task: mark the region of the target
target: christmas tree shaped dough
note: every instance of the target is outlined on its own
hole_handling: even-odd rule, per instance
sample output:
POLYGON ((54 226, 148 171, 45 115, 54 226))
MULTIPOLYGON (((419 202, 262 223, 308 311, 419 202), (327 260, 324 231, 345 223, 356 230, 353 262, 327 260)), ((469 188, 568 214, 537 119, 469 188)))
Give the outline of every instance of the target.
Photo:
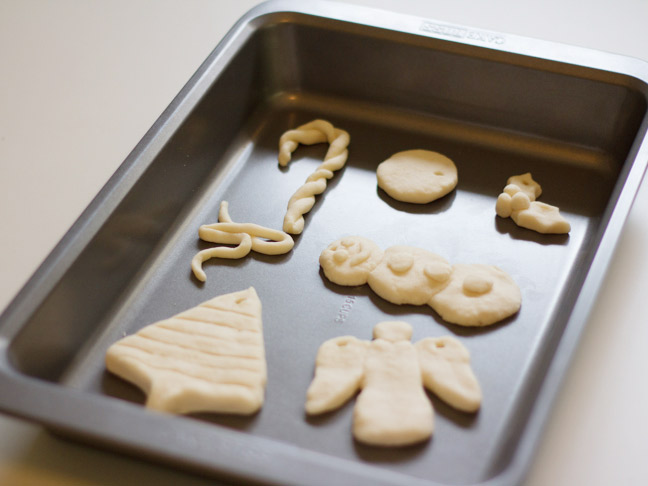
POLYGON ((146 407, 159 411, 182 414, 200 412, 251 414, 259 410, 263 403, 267 375, 262 330, 261 303, 253 287, 246 290, 219 296, 174 316, 147 326, 139 331, 116 342, 107 350, 105 361, 108 370, 142 389, 147 395, 146 407))

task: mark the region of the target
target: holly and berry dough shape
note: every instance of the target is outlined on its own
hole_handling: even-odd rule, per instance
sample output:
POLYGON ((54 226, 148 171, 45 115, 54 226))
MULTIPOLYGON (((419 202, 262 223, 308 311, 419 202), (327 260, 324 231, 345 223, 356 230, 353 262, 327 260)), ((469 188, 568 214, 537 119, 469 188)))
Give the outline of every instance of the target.
POLYGON ((569 222, 560 214, 559 208, 536 200, 542 192, 540 185, 532 179, 531 172, 510 177, 504 190, 498 197, 496 204, 496 214, 503 218, 511 217, 518 226, 536 231, 545 234, 561 234, 568 233, 571 229, 569 222))
POLYGON ((374 326, 373 341, 364 341, 351 336, 344 336, 325 341, 318 351, 313 381, 307 390, 306 411, 310 416, 338 409, 360 389, 353 412, 353 435, 359 442, 379 446, 405 446, 426 440, 432 435, 434 428, 433 407, 424 390, 426 388, 442 400, 460 411, 475 412, 480 408, 482 395, 480 386, 471 368, 469 351, 454 337, 426 338, 412 345, 412 328, 408 323, 400 321, 385 321, 374 326))
POLYGON ((320 264, 326 277, 334 283, 345 286, 369 284, 370 288, 382 298, 396 304, 430 305, 445 321, 465 326, 487 326, 504 319, 516 313, 521 305, 521 294, 518 286, 507 273, 495 266, 482 264, 450 264, 443 257, 423 249, 407 246, 393 246, 383 252, 371 241, 359 236, 347 236, 330 244, 320 255, 320 264))
POLYGON ((226 413, 248 415, 256 412, 262 407, 267 374, 262 330, 261 303, 254 289, 250 287, 246 290, 219 296, 174 316, 145 327, 136 333, 119 340, 108 348, 104 361, 108 370, 140 388, 147 395, 146 408, 169 413, 184 414, 196 412, 226 413))

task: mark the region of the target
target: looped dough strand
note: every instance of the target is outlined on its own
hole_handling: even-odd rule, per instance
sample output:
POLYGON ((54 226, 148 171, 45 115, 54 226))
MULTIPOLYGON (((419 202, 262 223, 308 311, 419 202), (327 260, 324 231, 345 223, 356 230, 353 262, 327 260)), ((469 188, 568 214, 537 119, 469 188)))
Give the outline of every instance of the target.
POLYGON ((325 142, 330 144, 323 162, 307 179, 305 183, 293 195, 288 202, 288 206, 283 225, 283 230, 288 233, 299 234, 303 231, 304 225, 303 215, 311 210, 315 202, 315 196, 324 192, 327 186, 327 180, 333 177, 334 172, 344 167, 348 156, 347 148, 350 140, 349 134, 344 130, 336 128, 328 121, 317 119, 286 132, 281 137, 279 143, 279 162, 280 166, 286 166, 291 159, 291 155, 300 143, 307 145, 325 142))
POLYGON ((191 265, 193 272, 197 279, 203 282, 206 281, 206 275, 202 268, 202 263, 211 258, 218 258, 237 259, 245 257, 252 250, 268 255, 278 255, 287 253, 293 248, 294 242, 291 236, 282 231, 276 230, 251 223, 234 223, 229 214, 227 201, 222 201, 220 206, 218 223, 203 225, 199 228, 199 236, 202 240, 222 245, 235 244, 237 247, 230 247, 220 246, 203 250, 197 253, 192 260, 191 265))

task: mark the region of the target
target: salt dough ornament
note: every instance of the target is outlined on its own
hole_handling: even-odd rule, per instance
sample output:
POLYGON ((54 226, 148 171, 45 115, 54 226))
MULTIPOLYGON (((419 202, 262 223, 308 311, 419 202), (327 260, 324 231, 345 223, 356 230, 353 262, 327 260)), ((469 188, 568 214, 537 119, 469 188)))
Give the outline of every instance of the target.
POLYGON ((307 391, 306 412, 312 416, 337 409, 360 390, 353 412, 353 434, 357 441, 376 446, 406 446, 427 440, 434 431, 433 406, 424 391, 425 387, 448 404, 464 412, 476 412, 481 404, 482 395, 480 386, 470 366, 469 352, 458 340, 450 336, 423 339, 415 344, 411 343, 412 328, 408 323, 400 321, 385 321, 374 326, 373 341, 364 341, 351 336, 343 336, 329 340, 322 344, 317 354, 314 378, 307 391))
POLYGON ((268 255, 278 255, 287 253, 294 247, 294 241, 291 236, 284 232, 250 223, 234 223, 228 213, 228 201, 222 201, 219 210, 219 223, 199 226, 199 236, 202 240, 219 244, 219 246, 200 251, 193 258, 191 264, 192 270, 196 278, 202 282, 206 281, 206 275, 202 267, 202 263, 207 260, 213 258, 239 259, 245 257, 251 250, 268 255), (238 245, 234 247, 224 246, 229 244, 238 245))
POLYGON ((333 178, 334 172, 344 167, 348 156, 347 147, 350 141, 349 133, 336 127, 326 120, 317 119, 286 132, 280 137, 278 162, 282 166, 286 166, 291 159, 291 155, 300 143, 308 145, 325 142, 329 143, 330 145, 323 162, 307 179, 305 183, 293 195, 289 200, 286 214, 284 218, 283 229, 286 233, 297 234, 302 233, 305 223, 303 215, 311 210, 315 202, 315 196, 324 192, 327 186, 327 180, 333 178))
POLYGON ((521 303, 521 294, 519 288, 507 273, 495 266, 480 264, 454 264, 452 270, 448 285, 430 298, 429 304, 445 321, 468 326, 486 326, 502 320, 514 314, 519 310, 521 303))
POLYGON ((340 285, 353 286, 366 284, 368 275, 379 263, 383 258, 383 252, 375 243, 368 239, 360 236, 348 236, 331 243, 320 255, 319 262, 326 277, 331 281, 340 285))
POLYGON ((559 208, 536 200, 542 192, 540 185, 532 179, 531 172, 510 177, 503 191, 498 197, 496 203, 496 214, 503 218, 511 217, 517 225, 544 234, 564 234, 569 232, 571 228, 569 223, 560 213, 559 208))
POLYGON ((147 396, 146 407, 153 410, 177 414, 200 412, 239 414, 248 415, 256 412, 262 407, 267 374, 262 330, 261 303, 253 287, 246 290, 219 296, 174 316, 145 327, 136 333, 119 340, 108 348, 104 361, 108 370, 142 389, 147 396))
POLYGON ((334 259, 332 248, 339 249, 342 239, 335 242, 322 252, 320 260, 325 276, 338 285, 361 285, 367 282, 371 289, 383 299, 398 305, 430 305, 446 322, 466 326, 484 326, 491 325, 515 314, 521 307, 521 292, 514 281, 507 273, 495 266, 478 264, 463 264, 451 265, 443 257, 423 249, 401 245, 390 247, 381 254, 374 243, 364 237, 347 237, 349 242, 362 239, 364 248, 371 248, 371 267, 366 267, 356 273, 353 280, 339 277, 348 275, 347 259, 334 259))
POLYGON ((398 152, 378 165, 377 172, 377 180, 378 186, 394 199, 408 203, 425 204, 445 196, 456 187, 458 180, 457 168, 452 160, 440 153, 426 150, 417 149, 398 152))
POLYGON ((423 249, 407 246, 394 246, 387 249, 381 262, 369 273, 367 281, 371 289, 382 298, 396 304, 402 304, 423 305, 427 304, 431 297, 447 285, 451 270, 451 266, 443 257, 423 249))

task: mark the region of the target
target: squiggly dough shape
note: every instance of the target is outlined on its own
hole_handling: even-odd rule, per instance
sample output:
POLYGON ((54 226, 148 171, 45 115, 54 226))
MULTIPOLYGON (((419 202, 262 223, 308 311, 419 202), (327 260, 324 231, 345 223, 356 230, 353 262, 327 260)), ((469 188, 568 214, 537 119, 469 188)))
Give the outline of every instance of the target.
POLYGON ((294 242, 291 236, 284 232, 251 223, 234 223, 229 214, 227 201, 222 201, 219 212, 219 222, 199 227, 199 236, 202 240, 223 245, 232 244, 238 245, 234 247, 220 246, 203 250, 197 253, 192 260, 191 265, 193 272, 197 279, 203 282, 206 281, 206 275, 202 267, 202 263, 207 260, 213 258, 239 259, 245 257, 251 250, 268 255, 278 255, 287 253, 293 248, 294 242))
POLYGON ((335 127, 328 121, 317 119, 286 132, 280 137, 279 146, 279 155, 278 159, 281 166, 286 166, 291 159, 291 154, 297 147, 299 143, 308 145, 317 143, 328 142, 330 145, 323 162, 307 179, 305 183, 297 190, 289 200, 286 214, 284 218, 283 229, 286 233, 297 234, 303 233, 304 223, 303 215, 311 210, 315 202, 315 196, 324 192, 327 186, 327 180, 333 177, 334 172, 344 167, 348 156, 347 146, 350 140, 349 134, 345 131, 335 127))

